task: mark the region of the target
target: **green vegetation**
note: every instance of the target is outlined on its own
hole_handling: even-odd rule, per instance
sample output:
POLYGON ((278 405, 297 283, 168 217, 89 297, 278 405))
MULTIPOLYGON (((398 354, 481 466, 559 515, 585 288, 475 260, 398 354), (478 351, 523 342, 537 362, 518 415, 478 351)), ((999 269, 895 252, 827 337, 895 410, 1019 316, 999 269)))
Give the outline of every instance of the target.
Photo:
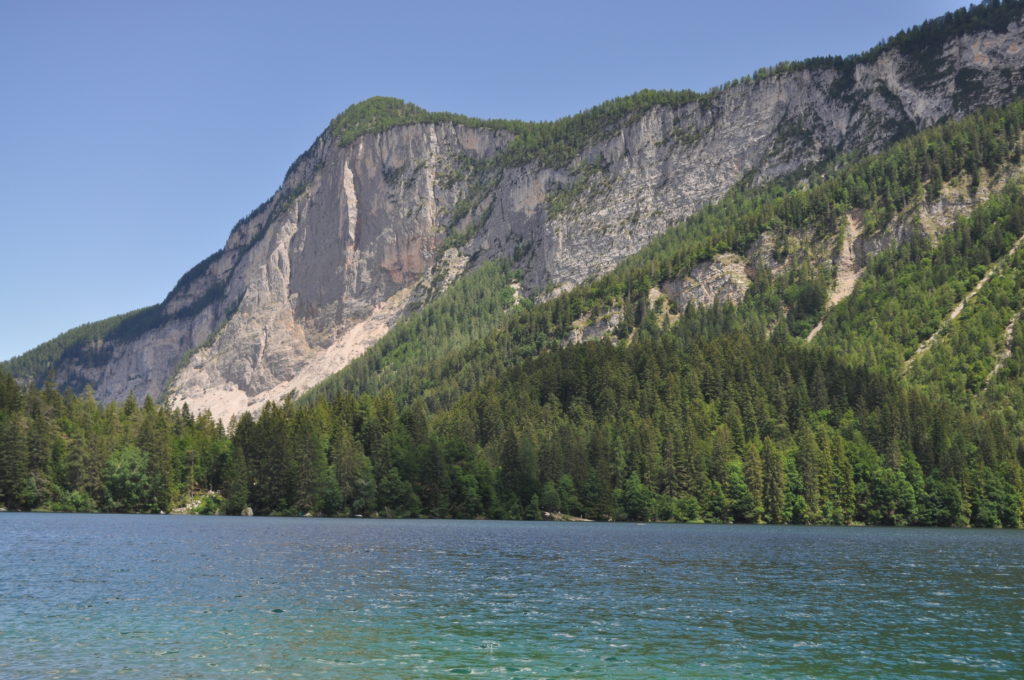
POLYGON ((1024 195, 1012 181, 935 242, 919 236, 874 258, 855 292, 827 315, 822 330, 810 345, 803 338, 822 313, 830 278, 814 268, 814 242, 827 242, 853 211, 863 215, 866 234, 876 234, 952 181, 972 186, 1019 163, 1024 102, 929 131, 801 186, 786 183, 736 192, 675 228, 612 273, 544 304, 514 304, 510 264, 495 261, 479 267, 404 321, 362 358, 303 399, 268 405, 257 417, 243 415, 227 433, 205 416, 133 402, 101 408, 91 397, 17 385, 8 375, 0 378, 0 493, 7 507, 148 512, 167 510, 203 489, 218 489, 204 511, 294 514, 535 518, 546 512, 630 520, 1020 526, 1024 518, 1024 344, 1014 335, 1004 357, 1005 328, 1021 311, 1021 257, 1010 249, 1024 231, 1024 195), (788 266, 780 276, 757 276, 743 304, 685 310, 674 325, 648 303, 647 292, 716 253, 742 249, 770 229, 788 266), (613 308, 626 310, 616 338, 562 347, 572 322, 613 308), (938 329, 935 341, 905 372, 905 359, 938 329), (955 320, 948 312, 987 276, 955 320))
MULTIPOLYGON (((560 347, 575 320, 615 305, 630 310, 619 337, 625 337, 645 320, 648 289, 682 275, 719 252, 744 252, 763 232, 772 231, 778 246, 777 257, 806 258, 806 253, 786 251, 795 237, 825 238, 839 231, 850 211, 861 210, 866 234, 873 234, 924 197, 933 197, 943 183, 962 177, 974 179, 1020 160, 1021 134, 1024 129, 1024 101, 998 111, 987 111, 925 132, 898 143, 884 153, 841 166, 840 170, 816 178, 809 186, 792 188, 792 179, 759 189, 731 191, 724 199, 669 230, 638 253, 624 260, 613 272, 542 305, 516 307, 503 317, 489 317, 497 326, 491 335, 450 345, 441 333, 421 343, 417 334, 399 334, 385 342, 407 346, 390 350, 391 364, 370 383, 355 374, 374 370, 357 362, 321 386, 329 396, 337 391, 391 389, 402 403, 422 396, 431 409, 449 407, 461 393, 541 352, 560 347), (429 359, 423 353, 427 346, 433 354, 429 359)), ((815 322, 825 297, 826 280, 808 263, 780 280, 756 280, 746 313, 766 326, 786 307, 786 328, 795 336, 804 336, 815 322)), ((930 333, 926 326, 911 325, 906 317, 892 323, 902 333, 930 333)), ((831 315, 823 333, 843 323, 843 309, 858 304, 852 300, 831 315)), ((941 317, 943 305, 956 300, 953 292, 935 296, 934 315, 941 317)), ((476 313, 473 307, 453 304, 450 313, 467 320, 476 313)), ((973 274, 961 270, 965 261, 959 258, 945 269, 965 278, 961 288, 973 274)), ((882 267, 887 258, 905 258, 904 249, 882 257, 872 267, 882 267)), ((972 266, 996 253, 981 254, 977 244, 972 266)), ((866 302, 859 312, 870 317, 874 302, 866 302)), ((1013 239, 1003 233, 1001 245, 1004 253, 1013 239)), ((908 313, 921 314, 924 308, 911 304, 908 313)), ((870 365, 876 354, 858 355, 870 365)), ((836 345, 848 351, 852 338, 836 345)), ((891 290, 880 294, 888 299, 894 294, 891 290)))
MULTIPOLYGON (((9 372, 21 380, 34 382, 39 386, 58 362, 70 356, 80 357, 102 353, 104 340, 118 334, 123 334, 127 328, 132 328, 140 318, 145 318, 155 307, 147 307, 103 320, 82 325, 68 331, 22 355, 0 363, 0 369, 9 372)), ((71 385, 72 389, 79 391, 85 387, 84 383, 80 385, 71 385)))
POLYGON ((832 354, 786 338, 754 334, 732 307, 697 313, 667 332, 649 324, 629 347, 593 342, 550 352, 463 395, 451 408, 431 414, 420 399, 400 407, 390 393, 268 405, 256 420, 247 414, 236 423, 231 440, 209 419, 146 404, 100 407, 89 397, 61 396, 51 388, 22 390, 7 376, 0 387, 0 441, 4 442, 0 491, 6 507, 148 512, 169 510, 187 492, 212 486, 223 490, 225 508, 236 512, 249 505, 259 514, 360 514, 535 518, 541 510, 602 518, 644 520, 1021 526, 1024 499, 1021 471, 1009 425, 999 413, 974 414, 924 390, 903 387, 893 378, 845 365, 832 354))
POLYGON ((428 303, 397 324, 387 335, 350 364, 346 371, 326 380, 304 398, 309 401, 321 394, 333 395, 346 390, 362 392, 376 391, 386 384, 394 389, 395 383, 409 380, 408 368, 413 365, 433 365, 450 353, 462 349, 483 338, 491 337, 513 308, 513 274, 505 261, 494 261, 485 264, 457 279, 441 297, 428 303))
POLYGON ((56 391, 51 382, 42 387, 21 388, 7 373, 0 373, 0 502, 10 509, 48 509, 58 511, 168 512, 184 493, 222 487, 230 464, 230 441, 220 425, 207 415, 193 417, 186 408, 171 412, 147 399, 141 407, 133 401, 103 406, 97 403, 88 387, 82 397, 56 391))
POLYGON ((495 167, 512 167, 533 163, 546 167, 566 167, 586 145, 613 133, 657 105, 678 106, 700 100, 702 95, 691 91, 665 91, 643 90, 631 95, 613 99, 577 114, 549 122, 527 122, 497 119, 482 119, 444 112, 429 112, 411 103, 389 97, 374 97, 351 106, 333 120, 328 129, 340 145, 348 145, 364 134, 380 132, 397 126, 421 123, 452 123, 471 127, 503 130, 513 134, 512 140, 493 162, 495 167))
MULTIPOLYGON (((941 328, 944 318, 981 279, 989 267, 1007 254, 1013 244, 1024 232, 1024 197, 1019 186, 1012 184, 980 207, 932 246, 923 235, 874 258, 854 294, 830 314, 816 342, 837 349, 852 360, 898 373, 920 344, 941 328)), ((1022 298, 1013 296, 1017 289, 1017 269, 1011 265, 1005 273, 986 285, 978 299, 972 301, 958 321, 953 338, 957 355, 969 363, 979 360, 978 352, 987 346, 991 355, 993 346, 986 341, 973 347, 960 334, 978 320, 975 309, 997 307, 1001 311, 987 320, 990 330, 1002 330, 1022 298)), ((915 378, 920 375, 916 369, 954 374, 977 373, 949 357, 945 363, 928 369, 935 357, 926 355, 924 363, 915 367, 915 378)), ((975 376, 969 381, 976 387, 980 380, 975 376)))
MULTIPOLYGON (((663 235, 610 273, 545 303, 515 302, 513 264, 497 261, 478 266, 402 322, 365 355, 307 395, 243 415, 225 431, 208 417, 146 403, 100 406, 90 395, 59 394, 50 384, 24 386, 0 371, 0 499, 10 509, 141 512, 165 511, 207 489, 202 512, 293 514, 537 518, 547 511, 604 519, 1019 527, 1024 521, 1024 336, 1014 328, 1024 309, 1024 251, 1012 251, 1024 234, 1024 193, 1017 179, 995 189, 989 180, 1021 166, 1024 101, 918 133, 869 158, 839 158, 811 175, 797 174, 766 187, 740 187, 663 235), (782 272, 758 271, 742 304, 683 310, 675 323, 649 301, 649 289, 678 279, 715 254, 744 251, 769 232, 782 272), (860 217, 865 238, 891 237, 896 223, 913 233, 871 259, 854 292, 825 313, 834 272, 822 263, 851 214, 860 217), (984 202, 935 240, 915 228, 916 209, 954 185, 984 202), (613 338, 566 347, 572 324, 605 315, 609 309, 624 310, 613 338), (820 320, 822 329, 809 344, 807 333, 820 320)), ((484 186, 503 167, 531 163, 564 168, 585 146, 650 108, 708 101, 697 93, 644 91, 551 123, 483 121, 425 111, 399 100, 375 98, 352 107, 331 124, 339 144, 397 125, 442 121, 507 130, 511 141, 491 162, 469 162, 451 176, 484 186)), ((161 319, 161 306, 73 330, 5 367, 20 378, 40 375, 59 358, 102 352, 104 339, 136 337, 161 319)), ((1021 2, 990 2, 902 33, 883 45, 930 54, 950 36, 981 28, 999 29, 1023 7, 1021 2)), ((557 213, 590 187, 596 166, 581 166, 548 208, 557 213)), ((836 68, 844 78, 868 54, 784 65, 756 74, 761 79, 794 68, 836 68)), ((259 210, 279 214, 304 190, 296 186, 259 210)), ((483 192, 471 193, 454 217, 480 216, 483 192)), ((186 287, 206 271, 202 262, 177 285, 186 287)), ((961 84, 969 94, 978 81, 968 73, 961 84)))
POLYGON ((328 128, 340 145, 348 145, 362 135, 381 132, 396 126, 420 123, 454 123, 468 126, 507 130, 514 133, 520 131, 530 124, 516 121, 496 120, 487 120, 444 112, 429 112, 411 103, 396 98, 376 96, 352 105, 332 120, 328 128))

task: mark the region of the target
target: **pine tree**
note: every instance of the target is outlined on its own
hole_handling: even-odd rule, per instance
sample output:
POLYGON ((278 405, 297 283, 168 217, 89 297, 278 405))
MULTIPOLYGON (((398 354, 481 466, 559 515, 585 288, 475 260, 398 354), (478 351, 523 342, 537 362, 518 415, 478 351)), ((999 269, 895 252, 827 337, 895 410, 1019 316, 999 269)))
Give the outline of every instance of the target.
POLYGON ((786 494, 786 474, 781 452, 770 438, 764 440, 762 459, 764 466, 765 494, 765 510, 766 518, 770 523, 779 524, 788 523, 790 519, 787 509, 786 494))
POLYGON ((362 445, 356 439, 347 425, 342 421, 336 419, 331 443, 332 463, 341 494, 341 503, 351 514, 369 514, 377 509, 376 483, 371 460, 362 452, 362 445))
POLYGON ((17 510, 30 509, 35 506, 36 496, 32 479, 29 469, 28 426, 26 419, 19 411, 5 413, 0 411, 0 492, 3 504, 8 508, 17 510))
POLYGON ((135 444, 143 451, 148 462, 147 476, 149 481, 149 489, 152 495, 151 502, 154 508, 165 512, 171 509, 172 502, 177 493, 171 447, 171 429, 165 411, 158 409, 152 399, 147 396, 141 410, 141 418, 135 444))
POLYGON ((248 505, 250 481, 244 455, 240 446, 232 446, 224 473, 223 490, 225 501, 224 510, 226 514, 236 515, 241 514, 248 505))

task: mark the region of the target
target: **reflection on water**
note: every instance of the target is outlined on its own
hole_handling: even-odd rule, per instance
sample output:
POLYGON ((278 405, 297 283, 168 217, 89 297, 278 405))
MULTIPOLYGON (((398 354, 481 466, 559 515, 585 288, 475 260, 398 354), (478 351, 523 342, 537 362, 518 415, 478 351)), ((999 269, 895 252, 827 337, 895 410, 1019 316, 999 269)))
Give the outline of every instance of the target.
POLYGON ((317 678, 411 678, 477 674, 522 677, 803 677, 998 678, 1023 677, 1024 531, 541 523, 14 514, 0 515, 0 678, 202 678, 234 676, 317 678))

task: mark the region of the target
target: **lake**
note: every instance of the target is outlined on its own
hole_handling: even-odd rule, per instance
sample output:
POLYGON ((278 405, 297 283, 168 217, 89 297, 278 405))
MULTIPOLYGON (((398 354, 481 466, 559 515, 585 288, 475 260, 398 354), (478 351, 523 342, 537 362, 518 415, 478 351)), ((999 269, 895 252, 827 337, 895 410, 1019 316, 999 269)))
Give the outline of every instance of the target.
POLYGON ((425 678, 473 675, 561 678, 1024 678, 1024 531, 689 525, 31 514, 0 514, 0 678, 425 678))

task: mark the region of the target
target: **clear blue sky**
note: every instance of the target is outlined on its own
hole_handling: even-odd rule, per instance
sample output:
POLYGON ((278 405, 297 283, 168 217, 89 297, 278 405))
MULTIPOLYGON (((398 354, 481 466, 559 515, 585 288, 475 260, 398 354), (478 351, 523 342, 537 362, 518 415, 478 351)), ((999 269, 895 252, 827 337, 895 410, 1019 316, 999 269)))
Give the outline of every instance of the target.
POLYGON ((346 106, 374 95, 397 96, 427 108, 476 116, 544 120, 557 118, 644 88, 702 90, 784 60, 864 51, 891 34, 965 4, 948 0, 832 0, 567 2, 378 2, 223 0, 152 2, 0 0, 0 360, 19 354, 71 327, 161 301, 182 273, 223 245, 233 224, 276 190, 290 164, 346 106))

